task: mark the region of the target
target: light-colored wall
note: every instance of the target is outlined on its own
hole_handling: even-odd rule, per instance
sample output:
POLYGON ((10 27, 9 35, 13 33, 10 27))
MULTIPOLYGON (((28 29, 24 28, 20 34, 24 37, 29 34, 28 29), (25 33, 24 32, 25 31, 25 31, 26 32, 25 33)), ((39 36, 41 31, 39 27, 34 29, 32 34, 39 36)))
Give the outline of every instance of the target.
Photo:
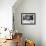
POLYGON ((46 0, 42 0, 41 3, 41 22, 40 20, 41 26, 41 34, 42 46, 46 46, 46 0))
POLYGON ((16 1, 17 0, 0 0, 0 27, 6 27, 10 29, 12 28, 12 7, 16 1))
MULTIPOLYGON (((13 21, 12 21, 12 16, 13 14, 12 14, 12 7, 16 1, 16 0, 0 0, 0 32, 1 34, 0 34, 0 38, 5 38, 5 36, 8 36, 9 35, 10 36, 10 32, 9 31, 7 32, 4 31, 4 29, 1 29, 2 26, 3 28, 5 27, 8 28, 10 30, 12 29, 12 26, 14 26, 12 25, 13 21), (3 31, 3 32, 2 31, 3 31), (2 33, 1 32, 2 32, 2 33)), ((9 38, 9 37, 8 38, 9 38)))
MULTIPOLYGON (((41 4, 40 0, 23 0, 20 4, 16 6, 17 3, 15 3, 14 7, 13 5, 13 10, 15 22, 14 21, 15 27, 15 29, 19 31, 17 32, 22 32, 24 37, 24 38, 28 37, 26 38, 31 39, 35 41, 36 46, 41 46, 41 32, 40 25, 41 27, 40 22, 40 18, 41 14, 40 16, 41 10, 41 4), (36 13, 36 24, 34 25, 22 25, 21 22, 21 13, 36 13)), ((19 0, 17 1, 20 2, 19 0)))

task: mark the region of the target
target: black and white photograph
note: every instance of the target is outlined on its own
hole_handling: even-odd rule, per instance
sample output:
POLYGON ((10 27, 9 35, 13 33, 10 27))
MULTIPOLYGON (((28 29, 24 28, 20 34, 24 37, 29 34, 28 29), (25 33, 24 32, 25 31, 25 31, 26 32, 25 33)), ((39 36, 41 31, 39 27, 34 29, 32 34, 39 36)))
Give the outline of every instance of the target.
POLYGON ((34 13, 21 13, 21 24, 27 25, 25 24, 30 25, 28 24, 32 25, 36 24, 36 14, 34 13))

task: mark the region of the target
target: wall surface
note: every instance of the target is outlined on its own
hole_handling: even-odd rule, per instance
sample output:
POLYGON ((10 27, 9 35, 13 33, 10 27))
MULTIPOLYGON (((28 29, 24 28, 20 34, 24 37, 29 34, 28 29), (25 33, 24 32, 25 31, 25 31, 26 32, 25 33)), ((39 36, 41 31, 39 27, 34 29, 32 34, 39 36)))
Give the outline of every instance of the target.
POLYGON ((41 22, 40 20, 41 26, 41 36, 42 40, 41 38, 42 42, 42 46, 46 46, 46 0, 42 0, 41 3, 41 22))
MULTIPOLYGON (((41 46, 41 28, 40 30, 41 27, 40 22, 41 10, 41 1, 39 0, 23 0, 22 2, 18 4, 19 3, 15 3, 15 5, 13 7, 14 20, 16 20, 14 22, 15 26, 15 30, 18 30, 18 32, 22 32, 25 39, 26 38, 36 41, 35 42, 36 46, 41 46), (36 24, 34 25, 22 25, 21 22, 21 13, 36 13, 36 24), (17 6, 16 7, 16 5, 17 5, 17 6)), ((20 2, 19 0, 17 1, 20 2)))
POLYGON ((12 29, 12 7, 16 1, 17 0, 0 0, 0 27, 8 27, 6 28, 12 29))
POLYGON ((0 0, 0 31, 1 35, 0 33, 0 38, 5 38, 5 36, 10 35, 10 32, 8 30, 7 32, 3 31, 4 29, 2 31, 1 27, 5 28, 3 27, 5 27, 9 29, 10 30, 11 30, 13 25, 11 24, 13 23, 12 18, 12 14, 13 16, 12 11, 12 7, 16 1, 17 0, 0 0), (1 34, 1 32, 2 32, 2 33, 1 34))

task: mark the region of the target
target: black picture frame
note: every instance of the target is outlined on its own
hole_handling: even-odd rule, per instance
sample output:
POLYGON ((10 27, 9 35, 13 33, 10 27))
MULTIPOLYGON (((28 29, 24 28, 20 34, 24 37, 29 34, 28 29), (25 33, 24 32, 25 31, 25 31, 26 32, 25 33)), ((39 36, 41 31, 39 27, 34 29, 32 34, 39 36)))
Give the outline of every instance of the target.
POLYGON ((35 25, 36 23, 36 13, 21 13, 21 24, 24 25, 35 25))

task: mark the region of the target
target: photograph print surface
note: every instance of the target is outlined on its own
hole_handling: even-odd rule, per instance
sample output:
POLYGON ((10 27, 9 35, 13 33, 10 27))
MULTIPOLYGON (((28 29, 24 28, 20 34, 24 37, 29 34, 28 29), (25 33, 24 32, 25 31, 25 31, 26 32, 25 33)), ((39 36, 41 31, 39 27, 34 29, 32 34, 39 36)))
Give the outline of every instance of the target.
POLYGON ((36 24, 36 14, 34 13, 21 13, 21 24, 26 24, 24 25, 28 24, 27 25, 29 24, 34 25, 32 24, 36 24))

